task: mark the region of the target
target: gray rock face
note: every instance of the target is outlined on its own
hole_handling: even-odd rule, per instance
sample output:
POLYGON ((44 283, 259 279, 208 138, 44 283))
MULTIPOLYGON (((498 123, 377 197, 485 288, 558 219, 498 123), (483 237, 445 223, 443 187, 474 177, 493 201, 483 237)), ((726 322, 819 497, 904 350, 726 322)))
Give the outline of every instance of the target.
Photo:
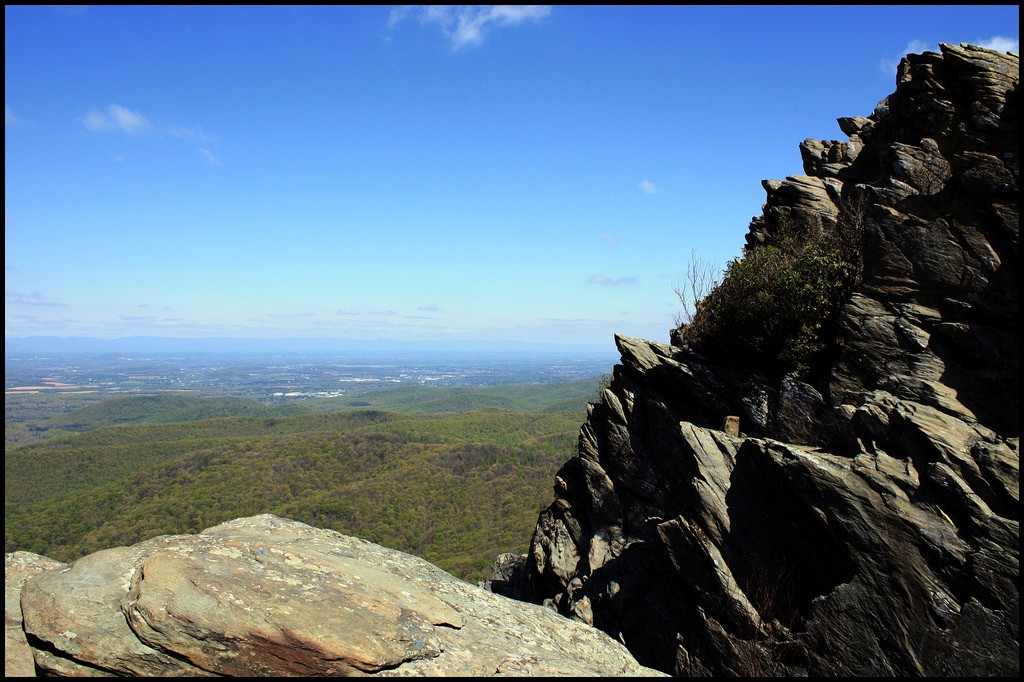
POLYGON ((713 363, 678 335, 671 345, 618 336, 621 364, 581 430, 578 455, 557 472, 554 501, 540 516, 527 558, 517 575, 503 578, 506 592, 549 604, 622 640, 643 664, 678 675, 1016 675, 1019 670, 1019 508, 1018 57, 974 47, 942 45, 942 52, 908 56, 901 67, 896 91, 869 116, 839 119, 849 142, 807 140, 800 146, 806 175, 766 182, 765 212, 751 223, 747 244, 755 249, 788 222, 826 230, 853 222, 864 235, 862 281, 843 310, 831 363, 814 379, 770 378, 713 363), (731 415, 740 417, 739 436, 719 430, 731 415))
POLYGON ((380 676, 606 675, 645 676, 661 674, 640 666, 622 645, 586 624, 569 622, 551 610, 502 597, 463 582, 419 558, 360 540, 269 515, 234 520, 193 535, 159 537, 135 545, 96 552, 67 566, 25 553, 7 554, 7 675, 42 673, 65 676, 320 676, 373 674, 380 676))

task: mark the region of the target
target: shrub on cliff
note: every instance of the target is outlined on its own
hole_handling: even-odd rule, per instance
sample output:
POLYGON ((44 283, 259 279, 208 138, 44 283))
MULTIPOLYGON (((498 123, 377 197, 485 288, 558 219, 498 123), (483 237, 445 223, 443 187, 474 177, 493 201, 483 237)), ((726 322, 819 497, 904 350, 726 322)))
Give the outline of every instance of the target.
POLYGON ((776 230, 773 242, 744 250, 744 254, 727 265, 723 278, 696 306, 692 319, 680 332, 691 346, 717 360, 772 374, 796 373, 806 376, 834 343, 836 324, 841 307, 848 299, 859 276, 863 210, 846 207, 847 211, 836 226, 824 228, 782 222, 776 230))

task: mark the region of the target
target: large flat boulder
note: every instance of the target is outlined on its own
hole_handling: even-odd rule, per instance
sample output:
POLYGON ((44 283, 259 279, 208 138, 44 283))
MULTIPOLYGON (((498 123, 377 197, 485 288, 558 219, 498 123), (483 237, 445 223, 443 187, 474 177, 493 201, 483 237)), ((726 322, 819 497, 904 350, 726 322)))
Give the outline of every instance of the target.
POLYGON ((658 675, 638 664, 620 642, 589 626, 564 619, 552 610, 502 597, 459 580, 422 559, 355 538, 266 514, 227 522, 194 535, 162 536, 135 545, 96 552, 67 566, 38 557, 39 568, 8 582, 8 623, 19 620, 28 640, 18 649, 23 660, 27 650, 41 672, 58 675, 231 676, 437 675, 442 676, 544 675, 658 675), (10 597, 20 586, 20 600, 12 604, 10 597))

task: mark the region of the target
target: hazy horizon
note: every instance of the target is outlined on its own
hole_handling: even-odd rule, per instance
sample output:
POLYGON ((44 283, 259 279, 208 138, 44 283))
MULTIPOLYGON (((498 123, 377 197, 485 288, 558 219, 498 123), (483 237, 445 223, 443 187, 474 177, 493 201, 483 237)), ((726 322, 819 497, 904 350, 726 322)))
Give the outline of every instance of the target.
POLYGON ((188 337, 132 336, 106 338, 81 336, 37 336, 7 337, 5 341, 5 356, 15 356, 37 354, 82 354, 128 352, 161 353, 198 352, 209 353, 387 353, 391 352, 460 353, 480 354, 493 353, 566 354, 577 353, 592 356, 606 356, 612 359, 619 357, 612 337, 604 344, 533 343, 526 341, 504 340, 369 339, 353 339, 318 337, 188 337))

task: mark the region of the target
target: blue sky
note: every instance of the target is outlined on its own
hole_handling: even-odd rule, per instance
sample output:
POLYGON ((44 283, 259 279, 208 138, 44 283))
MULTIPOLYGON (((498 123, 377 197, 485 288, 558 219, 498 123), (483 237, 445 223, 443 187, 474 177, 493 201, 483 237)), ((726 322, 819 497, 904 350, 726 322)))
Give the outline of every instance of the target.
POLYGON ((719 267, 740 254, 746 229, 765 199, 760 180, 802 174, 798 144, 805 138, 844 139, 835 118, 867 114, 895 88, 895 67, 901 55, 964 41, 1018 52, 1018 6, 942 6, 616 7, 547 6, 399 7, 5 7, 5 336, 325 337, 351 339, 508 340, 584 346, 611 345, 614 332, 667 342, 692 252, 719 267))

